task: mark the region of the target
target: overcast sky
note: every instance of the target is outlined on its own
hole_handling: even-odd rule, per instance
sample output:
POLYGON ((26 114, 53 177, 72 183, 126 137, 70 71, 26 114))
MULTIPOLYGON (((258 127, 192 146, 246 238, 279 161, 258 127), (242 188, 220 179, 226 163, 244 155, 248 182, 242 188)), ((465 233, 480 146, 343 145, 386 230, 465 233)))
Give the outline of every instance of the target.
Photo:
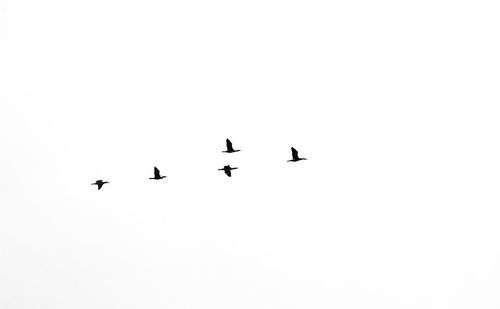
POLYGON ((234 1, 0 0, 0 307, 4 309, 143 308, 195 309, 412 308, 500 308, 500 112, 499 1, 278 1, 274 0, 234 1), (309 160, 288 164, 291 145, 309 160), (217 169, 227 164, 238 167, 230 179, 217 169), (156 165, 168 177, 160 181, 149 180, 156 165), (228 137, 240 153, 222 154, 228 137), (90 184, 99 178, 111 182, 99 190, 90 184))

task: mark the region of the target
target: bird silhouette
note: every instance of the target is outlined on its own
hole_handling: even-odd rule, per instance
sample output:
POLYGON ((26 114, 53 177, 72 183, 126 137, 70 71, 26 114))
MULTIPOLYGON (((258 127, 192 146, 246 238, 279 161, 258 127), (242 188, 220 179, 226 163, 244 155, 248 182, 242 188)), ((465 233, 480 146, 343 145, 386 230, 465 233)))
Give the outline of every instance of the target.
POLYGON ((235 150, 232 145, 232 142, 228 139, 226 139, 226 144, 227 150, 226 150, 222 152, 229 153, 239 152, 241 150, 235 150))
POLYGON ((90 184, 93 185, 97 185, 98 190, 100 190, 104 184, 108 183, 110 182, 99 180, 95 181, 97 182, 90 184))
POLYGON ((230 177, 231 177, 231 170, 238 169, 237 167, 230 167, 230 165, 225 165, 227 166, 223 166, 225 167, 221 169, 217 169, 220 170, 224 171, 227 176, 230 177))
POLYGON ((154 167, 154 177, 148 179, 159 180, 165 178, 167 177, 165 176, 161 176, 160 173, 159 169, 156 167, 154 167))
POLYGON ((292 159, 287 161, 290 162, 296 162, 302 160, 308 160, 305 158, 301 158, 298 156, 298 152, 295 148, 291 147, 292 155, 292 159))

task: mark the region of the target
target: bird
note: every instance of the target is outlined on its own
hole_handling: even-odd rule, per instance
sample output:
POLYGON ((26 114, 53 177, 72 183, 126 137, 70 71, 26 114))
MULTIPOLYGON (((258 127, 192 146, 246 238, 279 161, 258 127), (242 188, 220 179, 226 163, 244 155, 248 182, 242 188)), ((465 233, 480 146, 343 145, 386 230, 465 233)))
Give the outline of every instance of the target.
POLYGON ((231 170, 238 169, 237 167, 230 167, 230 165, 225 165, 227 166, 223 166, 225 167, 221 169, 217 169, 220 170, 224 171, 227 176, 230 177, 231 177, 231 170))
POLYGON ((305 158, 300 158, 298 155, 298 151, 293 147, 291 147, 292 155, 292 159, 287 161, 288 162, 296 162, 302 160, 308 160, 305 158))
POLYGON ((91 184, 92 185, 96 185, 98 186, 98 190, 100 190, 104 184, 110 183, 109 182, 101 180, 97 180, 96 182, 91 184))
POLYGON ((159 169, 156 167, 154 167, 154 177, 148 179, 159 180, 165 178, 167 177, 165 176, 161 176, 160 173, 159 169))
POLYGON ((229 153, 239 152, 241 150, 235 150, 232 145, 232 142, 228 139, 226 139, 226 144, 227 150, 226 150, 222 152, 229 153))

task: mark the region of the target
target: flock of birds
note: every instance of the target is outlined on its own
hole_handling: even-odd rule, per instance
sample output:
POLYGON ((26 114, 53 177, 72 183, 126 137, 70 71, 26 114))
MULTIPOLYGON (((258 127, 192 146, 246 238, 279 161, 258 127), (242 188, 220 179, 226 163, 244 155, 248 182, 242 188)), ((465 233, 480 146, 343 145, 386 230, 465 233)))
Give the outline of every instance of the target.
MULTIPOLYGON (((297 162, 302 160, 306 160, 308 159, 299 157, 298 152, 294 147, 291 147, 292 159, 286 162, 297 162)), ((232 143, 229 139, 226 139, 226 150, 222 151, 225 153, 233 153, 241 151, 240 149, 234 150, 232 143)), ((217 170, 223 171, 230 178, 232 174, 231 171, 239 168, 237 167, 232 167, 229 165, 225 165, 224 167, 217 170)), ((153 180, 160 180, 167 177, 160 174, 160 170, 156 167, 154 167, 154 176, 149 178, 153 180)), ((110 183, 101 179, 96 181, 90 185, 97 185, 97 189, 100 190, 104 184, 110 183)))

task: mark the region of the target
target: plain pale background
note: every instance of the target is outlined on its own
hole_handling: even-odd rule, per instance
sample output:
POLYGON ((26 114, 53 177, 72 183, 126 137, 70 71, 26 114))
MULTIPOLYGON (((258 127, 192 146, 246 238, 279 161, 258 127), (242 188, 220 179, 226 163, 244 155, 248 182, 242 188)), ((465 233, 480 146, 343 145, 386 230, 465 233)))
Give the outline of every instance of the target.
POLYGON ((499 1, 129 1, 1 0, 0 9, 0 307, 4 309, 133 308, 247 309, 342 308, 500 308, 500 149, 499 145, 500 11, 499 1), (288 163, 292 145, 309 161, 288 163), (241 153, 223 155, 226 137, 231 139, 241 153), (217 169, 226 164, 240 167, 230 179, 217 169), (168 178, 160 182, 150 181, 155 164, 168 178), (101 178, 112 182, 99 191, 89 183, 101 178))

